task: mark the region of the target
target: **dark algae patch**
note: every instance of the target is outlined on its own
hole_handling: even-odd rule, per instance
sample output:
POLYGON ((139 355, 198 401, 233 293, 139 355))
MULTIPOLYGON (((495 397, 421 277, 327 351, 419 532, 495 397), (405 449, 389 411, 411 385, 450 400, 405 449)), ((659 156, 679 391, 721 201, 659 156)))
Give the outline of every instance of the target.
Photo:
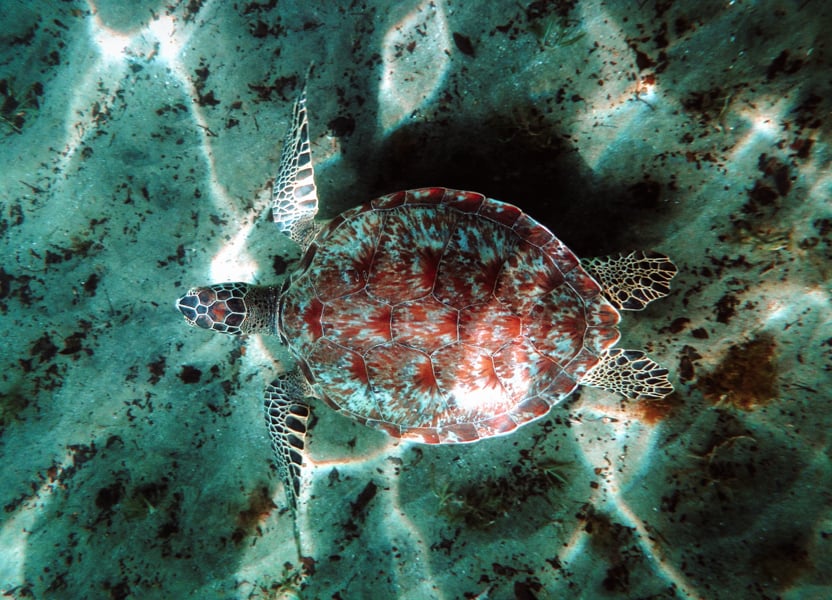
POLYGON ((775 341, 769 334, 763 333, 745 343, 731 346, 726 356, 713 372, 703 377, 698 384, 706 399, 714 404, 727 405, 749 411, 769 403, 777 397, 777 375, 774 361, 775 341))
POLYGON ((236 544, 240 544, 248 537, 253 535, 262 536, 261 524, 265 521, 276 507, 271 498, 270 492, 267 486, 260 486, 248 493, 248 501, 246 507, 240 510, 237 515, 236 522, 236 528, 232 535, 232 541, 236 544))

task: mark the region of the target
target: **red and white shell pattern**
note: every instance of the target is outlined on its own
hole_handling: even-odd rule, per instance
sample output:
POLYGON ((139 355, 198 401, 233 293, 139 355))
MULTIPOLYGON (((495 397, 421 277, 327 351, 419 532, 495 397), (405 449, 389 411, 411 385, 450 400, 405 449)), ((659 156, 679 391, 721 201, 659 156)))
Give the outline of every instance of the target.
POLYGON ((599 354, 619 341, 619 312, 602 296, 599 284, 581 267, 575 255, 546 228, 514 206, 473 193, 439 188, 427 188, 389 194, 343 213, 327 225, 313 241, 281 299, 279 329, 315 393, 335 409, 392 435, 430 443, 466 442, 506 433, 542 415, 574 390, 585 373, 597 364, 599 354))

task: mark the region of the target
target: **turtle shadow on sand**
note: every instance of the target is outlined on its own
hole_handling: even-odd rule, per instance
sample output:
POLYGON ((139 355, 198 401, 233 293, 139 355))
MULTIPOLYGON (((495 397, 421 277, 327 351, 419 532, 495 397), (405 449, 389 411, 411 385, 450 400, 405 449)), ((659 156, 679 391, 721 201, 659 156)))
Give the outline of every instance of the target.
MULTIPOLYGON (((525 100, 482 118, 468 117, 461 111, 453 111, 455 116, 402 125, 371 147, 363 147, 365 136, 357 135, 355 141, 344 136, 343 168, 352 171, 358 183, 348 195, 331 192, 325 174, 329 166, 319 167, 324 212, 335 214, 353 205, 392 191, 438 185, 456 189, 471 190, 515 205, 545 225, 580 256, 602 255, 639 247, 650 247, 658 241, 645 236, 641 226, 673 218, 669 204, 663 203, 664 185, 644 173, 635 172, 625 180, 606 181, 594 173, 568 138, 567 132, 547 120, 530 100, 525 100), (343 204, 332 204, 330 200, 341 197, 343 204)), ((326 129, 326 124, 316 124, 314 115, 311 130, 326 129)))

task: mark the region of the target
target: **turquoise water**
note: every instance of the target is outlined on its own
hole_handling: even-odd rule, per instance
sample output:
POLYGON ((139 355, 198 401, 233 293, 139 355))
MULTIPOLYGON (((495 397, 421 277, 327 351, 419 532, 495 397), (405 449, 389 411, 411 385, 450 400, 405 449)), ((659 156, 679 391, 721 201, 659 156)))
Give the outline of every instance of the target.
POLYGON ((400 2, 364 2, 319 8, 300 2, 5 2, 0 35, 0 224, 4 260, 0 272, 0 322, 5 339, 0 382, 0 519, 0 590, 10 598, 716 598, 824 598, 831 594, 829 485, 830 241, 829 56, 824 44, 830 16, 826 3, 400 2), (268 214, 269 193, 293 99, 310 62, 309 111, 322 213, 327 218, 381 193, 428 184, 471 189, 515 204, 548 226, 581 257, 646 247, 669 254, 680 268, 671 296, 623 319, 624 346, 645 349, 669 369, 677 391, 664 402, 623 403, 614 395, 589 388, 516 434, 464 446, 422 446, 395 442, 315 404, 301 514, 301 560, 260 411, 262 387, 290 361, 275 339, 217 337, 186 327, 172 302, 191 285, 228 280, 278 283, 299 252, 275 232, 268 214))

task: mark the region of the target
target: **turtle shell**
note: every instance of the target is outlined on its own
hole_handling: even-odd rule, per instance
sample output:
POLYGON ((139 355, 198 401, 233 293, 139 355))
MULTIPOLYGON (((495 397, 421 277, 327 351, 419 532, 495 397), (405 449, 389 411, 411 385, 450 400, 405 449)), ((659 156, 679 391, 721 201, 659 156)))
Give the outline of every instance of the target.
POLYGON ((618 342, 620 313, 603 297, 599 284, 581 267, 575 255, 545 227, 514 206, 473 193, 442 188, 427 188, 393 193, 342 213, 321 230, 307 251, 281 298, 279 330, 315 393, 334 408, 363 423, 383 429, 391 435, 431 443, 467 442, 502 434, 542 416, 574 390, 584 375, 598 363, 598 354, 618 342))

